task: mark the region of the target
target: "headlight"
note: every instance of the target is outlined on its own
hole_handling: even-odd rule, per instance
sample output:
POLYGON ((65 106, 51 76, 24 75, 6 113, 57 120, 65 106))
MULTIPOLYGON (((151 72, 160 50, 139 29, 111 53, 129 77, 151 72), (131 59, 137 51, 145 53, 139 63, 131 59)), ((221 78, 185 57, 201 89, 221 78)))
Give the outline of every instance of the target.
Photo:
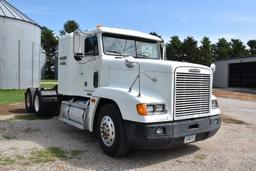
POLYGON ((148 104, 147 106, 147 110, 149 114, 159 114, 166 113, 166 108, 165 104, 148 104))
POLYGON ((165 105, 161 104, 157 104, 157 106, 156 104, 154 108, 155 110, 153 111, 158 112, 164 112, 165 110, 165 105))
POLYGON ((153 113, 154 111, 154 106, 152 105, 147 105, 146 108, 147 106, 147 110, 149 113, 153 113))
POLYGON ((212 100, 212 109, 214 109, 218 108, 218 104, 217 100, 212 100))
POLYGON ((136 106, 138 114, 143 116, 150 115, 159 114, 163 114, 167 113, 167 110, 165 104, 145 104, 141 103, 143 104, 137 104, 137 106, 136 106))

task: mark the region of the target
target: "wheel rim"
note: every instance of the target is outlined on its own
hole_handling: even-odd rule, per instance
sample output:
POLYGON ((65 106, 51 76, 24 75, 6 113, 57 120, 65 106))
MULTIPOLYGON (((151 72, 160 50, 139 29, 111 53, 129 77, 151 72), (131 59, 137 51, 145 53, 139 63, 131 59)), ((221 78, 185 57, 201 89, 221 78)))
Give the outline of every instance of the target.
POLYGON ((100 127, 100 132, 101 138, 103 142, 106 146, 110 146, 114 143, 115 137, 115 127, 112 119, 108 116, 104 116, 101 120, 100 127))
POLYGON ((37 94, 35 97, 34 103, 35 111, 38 112, 39 110, 39 98, 37 94))
POLYGON ((26 104, 29 109, 31 104, 30 94, 28 92, 26 95, 26 104))

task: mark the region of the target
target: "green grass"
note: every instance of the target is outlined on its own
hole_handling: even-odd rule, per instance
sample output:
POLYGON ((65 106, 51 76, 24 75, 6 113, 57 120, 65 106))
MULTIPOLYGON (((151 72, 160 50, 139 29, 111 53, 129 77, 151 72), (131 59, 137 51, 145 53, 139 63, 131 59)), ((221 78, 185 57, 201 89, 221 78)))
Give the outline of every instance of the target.
POLYGON ((41 82, 40 87, 43 88, 47 89, 51 89, 57 84, 42 84, 41 82))
POLYGON ((6 140, 10 140, 18 138, 13 134, 11 133, 5 133, 1 135, 1 139, 2 138, 6 140))
MULTIPOLYGON (((24 101, 24 96, 25 90, 19 90, 13 89, 7 90, 4 89, 0 90, 0 105, 4 104, 8 104, 20 102, 24 101)), ((42 80, 40 83, 40 87, 42 88, 46 88, 48 89, 53 88, 56 84, 57 86, 57 80, 42 80)))
POLYGON ((51 147, 46 149, 34 151, 30 154, 29 159, 32 163, 42 163, 51 162, 57 160, 57 159, 66 160, 68 157, 65 152, 65 151, 57 147, 51 147))
POLYGON ((241 120, 240 120, 226 116, 227 115, 222 115, 222 121, 226 123, 233 124, 250 125, 248 123, 241 120))
POLYGON ((25 90, 0 90, 0 105, 3 104, 7 104, 21 102, 24 100, 24 94, 25 90))
POLYGON ((84 152, 85 151, 79 150, 72 150, 70 153, 72 157, 74 157, 78 156, 84 152))
POLYGON ((23 132, 28 133, 29 133, 29 134, 33 132, 37 132, 41 130, 37 128, 33 128, 29 127, 25 129, 24 128, 23 132))
POLYGON ((77 150, 73 150, 69 152, 62 149, 58 147, 48 147, 50 148, 42 149, 36 149, 31 152, 27 155, 23 156, 23 155, 16 154, 15 156, 9 157, 4 156, 0 154, 0 166, 3 165, 5 165, 3 166, 15 164, 22 165, 27 165, 43 163, 53 162, 57 160, 67 160, 72 159, 83 153, 83 151, 77 150))
POLYGON ((54 87, 56 84, 57 86, 57 80, 42 80, 40 83, 40 87, 43 88, 50 89, 54 87))
POLYGON ((49 119, 50 117, 43 116, 39 116, 35 114, 26 114, 22 115, 16 115, 12 118, 8 119, 12 121, 15 120, 34 120, 45 119, 49 119))
POLYGON ((202 154, 195 156, 195 159, 199 160, 203 160, 206 159, 207 156, 203 154, 202 154))
POLYGON ((46 80, 41 80, 41 82, 57 82, 57 80, 51 79, 44 79, 46 80))
POLYGON ((15 161, 12 159, 8 157, 2 156, 0 156, 0 167, 2 165, 6 166, 4 165, 10 165, 14 163, 15 161))
POLYGON ((57 147, 50 147, 48 148, 39 150, 35 150, 33 151, 27 156, 20 155, 18 154, 12 157, 0 156, 0 166, 3 165, 10 165, 14 164, 25 165, 42 163, 46 163, 55 161, 58 159, 63 160, 67 160, 68 158, 68 157, 65 151, 57 147))

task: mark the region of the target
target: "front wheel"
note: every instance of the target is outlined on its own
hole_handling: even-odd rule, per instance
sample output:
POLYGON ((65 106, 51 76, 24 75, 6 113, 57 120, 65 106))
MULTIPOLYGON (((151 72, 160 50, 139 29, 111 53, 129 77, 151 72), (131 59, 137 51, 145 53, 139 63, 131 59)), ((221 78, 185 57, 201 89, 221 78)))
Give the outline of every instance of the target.
POLYGON ((120 112, 117 106, 112 104, 107 104, 102 107, 99 113, 99 116, 97 120, 97 133, 100 145, 105 153, 110 156, 118 157, 126 155, 129 149, 129 147, 127 143, 126 137, 120 112))

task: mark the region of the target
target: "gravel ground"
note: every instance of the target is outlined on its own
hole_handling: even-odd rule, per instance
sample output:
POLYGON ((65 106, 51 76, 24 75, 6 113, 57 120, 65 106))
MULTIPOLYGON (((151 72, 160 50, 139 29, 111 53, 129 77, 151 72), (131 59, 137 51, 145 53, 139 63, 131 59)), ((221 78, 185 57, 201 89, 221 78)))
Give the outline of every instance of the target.
POLYGON ((61 122, 56 118, 40 120, 15 120, 0 115, 0 170, 81 170, 256 170, 256 102, 244 101, 231 99, 219 98, 220 105, 225 118, 219 132, 213 137, 204 141, 194 143, 166 150, 132 150, 127 157, 121 158, 111 158, 105 155, 101 150, 95 137, 88 132, 82 131, 61 122), (39 153, 50 147, 58 147, 59 153, 52 158, 49 154, 39 153), (42 160, 35 162, 35 157, 39 156, 42 160), (51 161, 42 159, 49 157, 51 161), (245 122, 238 122, 241 120, 245 122))

